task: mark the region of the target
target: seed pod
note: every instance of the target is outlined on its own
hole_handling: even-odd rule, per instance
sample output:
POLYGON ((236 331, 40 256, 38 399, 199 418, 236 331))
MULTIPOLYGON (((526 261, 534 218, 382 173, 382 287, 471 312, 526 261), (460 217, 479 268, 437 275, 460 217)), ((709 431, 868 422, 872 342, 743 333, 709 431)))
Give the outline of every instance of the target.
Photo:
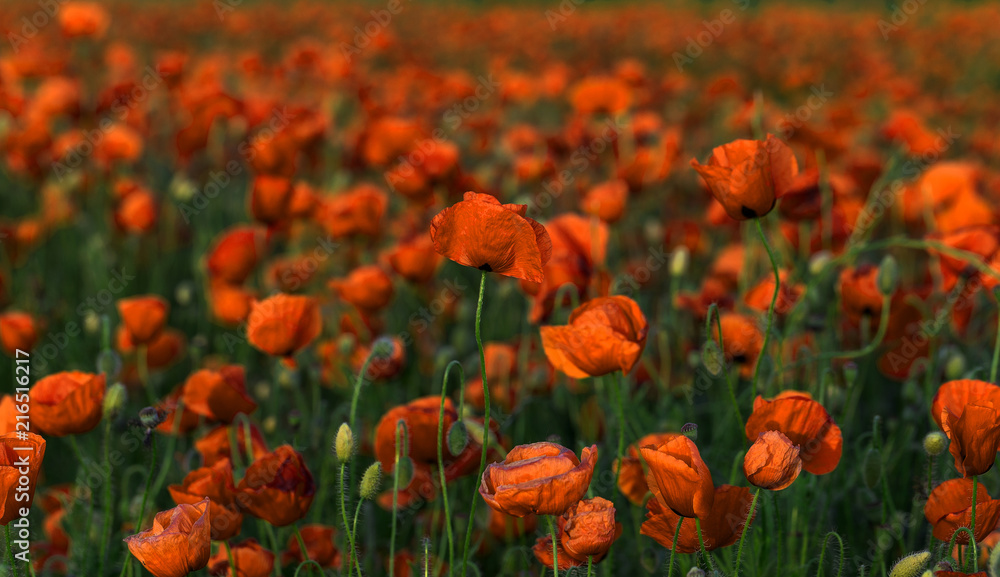
POLYGON ((925 566, 931 557, 931 553, 927 551, 920 551, 922 552, 913 553, 902 558, 893 566, 889 573, 889 577, 919 577, 923 572, 925 566))
POLYGON ((334 448, 335 455, 342 465, 349 460, 353 450, 353 434, 347 423, 343 423, 338 430, 335 441, 334 448))
POLYGON ((380 462, 376 461, 366 469, 363 475, 360 486, 360 494, 363 500, 373 500, 378 494, 381 481, 381 466, 380 462))

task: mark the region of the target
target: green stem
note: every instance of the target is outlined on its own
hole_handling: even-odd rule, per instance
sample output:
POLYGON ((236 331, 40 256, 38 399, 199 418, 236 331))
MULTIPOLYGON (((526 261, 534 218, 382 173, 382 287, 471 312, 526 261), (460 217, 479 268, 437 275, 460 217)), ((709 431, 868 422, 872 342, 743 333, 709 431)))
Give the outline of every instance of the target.
POLYGON ((356 380, 352 396, 349 420, 348 424, 352 431, 355 431, 354 426, 356 411, 361 389, 364 382, 364 377, 367 373, 370 363, 374 357, 376 348, 373 346, 360 371, 356 380))
MULTIPOLYGON (((280 550, 278 545, 277 538, 275 534, 274 527, 268 522, 261 520, 259 525, 264 527, 264 531, 268 536, 269 542, 271 543, 272 551, 278 551, 280 550)), ((281 577, 281 572, 280 563, 276 562, 274 565, 274 577, 281 577)))
POLYGON ((438 423, 437 452, 439 479, 441 487, 445 517, 445 524, 449 555, 448 572, 450 576, 454 561, 454 542, 448 495, 448 490, 445 473, 443 454, 445 401, 447 397, 447 385, 452 368, 457 366, 459 373, 459 379, 460 387, 465 382, 464 373, 460 362, 452 360, 446 367, 442 381, 441 400, 438 423))
POLYGON ((819 559, 819 563, 817 577, 822 577, 824 565, 825 556, 828 542, 831 536, 835 537, 838 542, 840 551, 838 570, 836 577, 841 577, 844 561, 844 547, 843 540, 837 532, 831 531, 825 536, 819 559))
POLYGON ((762 360, 767 354, 767 347, 770 335, 774 314, 774 310, 781 286, 779 270, 772 250, 764 232, 760 219, 758 217, 755 221, 757 230, 760 238, 767 252, 772 266, 775 283, 775 287, 769 307, 765 332, 760 354, 755 365, 751 389, 751 398, 756 398, 759 375, 762 360))
MULTIPOLYGON (((312 567, 314 565, 319 569, 320 575, 323 575, 323 569, 317 562, 310 559, 305 543, 298 526, 293 524, 293 531, 300 548, 301 553, 303 560, 296 569, 295 576, 303 567, 308 566, 312 567)), ((237 575, 234 567, 232 574, 237 575)), ((228 542, 227 544, 227 551, 228 549, 228 542)))
POLYGON ((671 577, 678 540, 684 518, 680 517, 678 521, 672 541, 671 551, 669 559, 667 577, 671 577))
POLYGON ((616 452, 618 465, 615 471, 615 486, 618 486, 619 479, 625 444, 625 415, 622 397, 622 390, 625 386, 625 379, 623 371, 618 371, 619 375, 618 382, 610 385, 615 388, 615 399, 617 407, 619 432, 618 437, 617 454, 616 452))
POLYGON ((235 576, 239 574, 233 553, 228 540, 223 542, 226 550, 230 569, 231 569, 230 574, 235 576))
MULTIPOLYGON (((356 527, 361 507, 364 501, 363 499, 360 499, 356 507, 351 530, 352 534, 356 539, 357 536, 356 527)), ((355 555, 352 555, 353 561, 359 577, 362 575, 359 558, 361 556, 355 551, 355 555)))
POLYGON ((700 548, 703 556, 708 566, 710 571, 714 572, 714 563, 709 555, 704 543, 702 529, 701 531, 700 519, 695 518, 696 528, 700 548))
POLYGON ((970 539, 970 544, 968 557, 971 562, 968 572, 972 573, 975 569, 976 551, 977 545, 975 536, 976 516, 977 490, 977 477, 973 474, 972 479, 973 485, 971 503, 972 503, 971 508, 970 531, 972 535, 970 539))
POLYGON ((754 494, 745 524, 739 541, 734 569, 734 577, 738 577, 739 573, 742 554, 747 532, 752 521, 757 502, 761 489, 758 487, 754 494))
POLYGON ((592 577, 593 561, 593 556, 588 556, 587 573, 587 577, 592 577))
POLYGON ((551 515, 547 517, 552 542, 553 564, 553 576, 558 577, 558 564, 557 541, 557 535, 555 517, 551 515))
POLYGON ((389 577, 394 577, 395 561, 395 546, 397 513, 398 507, 400 448, 402 442, 400 434, 400 425, 405 428, 405 422, 400 420, 397 424, 395 434, 395 456, 393 472, 393 497, 389 562, 389 577))
MULTIPOLYGON (((151 449, 152 451, 150 463, 150 470, 147 478, 143 495, 143 499, 141 503, 139 515, 135 528, 137 532, 142 531, 142 527, 145 511, 149 496, 157 460, 156 439, 155 435, 151 437, 151 449)), ((126 571, 130 566, 128 557, 123 565, 119 577, 123 577, 126 571)))
POLYGON ((98 575, 105 575, 104 568, 107 555, 107 550, 110 537, 112 518, 112 510, 111 469, 109 451, 111 428, 111 423, 110 419, 105 419, 104 450, 104 468, 105 472, 104 495, 104 517, 102 525, 100 554, 98 575))
MULTIPOLYGON (((485 355, 481 335, 481 320, 486 280, 486 271, 482 271, 481 276, 475 324, 475 333, 480 359, 480 365, 484 398, 484 415, 483 438, 480 463, 476 479, 477 481, 482 477, 486 462, 487 448, 489 444, 490 428, 490 393, 487 381, 485 355)), ((475 510, 479 498, 478 491, 478 483, 474 483, 475 491, 471 502, 462 560, 462 577, 466 575, 469 551, 471 544, 473 526, 475 518, 475 510)))
POLYGON ((6 544, 7 546, 7 552, 8 560, 12 577, 17 577, 17 573, 13 553, 13 545, 10 532, 10 524, 4 526, 6 544))
MULTIPOLYGON (((714 316, 718 338, 718 347, 721 354, 724 350, 724 342, 721 324, 721 317, 716 303, 712 303, 709 308, 706 323, 706 334, 708 339, 712 340, 711 322, 714 316)), ((734 413, 737 420, 737 426, 740 436, 744 436, 744 421, 742 415, 736 396, 731 376, 731 372, 724 365, 723 367, 726 382, 731 404, 733 405, 734 413)))
MULTIPOLYGON (((341 464, 339 476, 340 498, 340 506, 344 528, 348 540, 349 548, 348 554, 353 558, 355 554, 354 538, 348 521, 345 496, 347 492, 344 481, 346 464, 341 464)), ((353 565, 348 562, 348 577, 352 574, 353 569, 353 565)), ((393 527, 395 527, 395 514, 393 517, 393 527)), ((398 446, 398 433, 397 435, 397 448, 398 446)), ((397 466, 398 464, 398 455, 397 457, 397 466)))

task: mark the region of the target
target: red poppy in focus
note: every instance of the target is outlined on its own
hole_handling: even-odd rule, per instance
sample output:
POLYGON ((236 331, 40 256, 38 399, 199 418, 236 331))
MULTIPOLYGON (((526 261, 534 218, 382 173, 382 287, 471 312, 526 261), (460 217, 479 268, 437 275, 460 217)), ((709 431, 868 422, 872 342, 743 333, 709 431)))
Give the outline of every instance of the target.
MULTIPOLYGON (((584 500, 573 505, 557 519, 558 529, 556 546, 560 570, 588 564, 588 558, 593 558, 594 563, 603 560, 613 543, 621 534, 623 526, 615 521, 615 508, 611 502, 600 497, 584 500)), ((552 536, 540 537, 533 548, 533 552, 537 560, 547 567, 552 568, 554 561, 553 557, 552 536)))
POLYGON ((312 474, 306 466, 301 455, 289 445, 284 445, 277 448, 274 452, 261 456, 250 465, 237 488, 237 502, 245 511, 278 527, 286 526, 304 518, 311 505, 316 493, 316 487, 312 474))
POLYGON ((711 510, 715 493, 711 473, 701 457, 697 447, 691 439, 683 435, 676 435, 657 446, 647 446, 640 449, 641 456, 648 465, 647 482, 650 488, 663 505, 683 517, 707 517, 711 510))
MULTIPOLYGON (((969 527, 971 524, 973 480, 966 478, 946 480, 932 490, 925 506, 925 517, 932 526, 934 537, 944 542, 949 542, 959 527, 969 527)), ((1000 501, 991 498, 985 486, 977 483, 976 494, 976 525, 974 534, 977 544, 995 529, 1000 519, 1000 501)), ((956 538, 956 543, 962 545, 968 544, 968 534, 962 531, 956 538)))
MULTIPOLYGON (((736 543, 742 534, 752 500, 752 496, 748 488, 723 485, 714 490, 711 509, 707 515, 699 517, 705 549, 709 551, 730 546, 736 543)), ((666 548, 671 549, 675 546, 678 553, 690 554, 700 550, 696 519, 692 518, 682 518, 673 511, 662 505, 659 499, 654 498, 647 500, 647 511, 646 520, 641 527, 641 534, 649 536, 666 548), (676 532, 678 521, 682 521, 679 534, 676 532)))
POLYGON ((568 325, 540 327, 541 336, 546 355, 555 368, 573 378, 604 375, 619 370, 628 374, 642 354, 648 330, 648 324, 637 303, 625 296, 613 296, 593 299, 571 312, 568 325))
POLYGON ((105 392, 105 376, 73 371, 53 374, 40 380, 30 389, 30 413, 32 424, 48 435, 60 437, 88 432, 97 426, 101 419, 105 392))
POLYGON ((224 459, 211 466, 206 466, 192 471, 186 475, 181 483, 168 486, 168 490, 175 503, 179 505, 183 504, 196 505, 204 499, 209 499, 211 535, 212 540, 225 541, 239 534, 242 524, 243 516, 236 505, 232 465, 228 459, 224 459))
POLYGON ((585 447, 579 460, 572 451, 558 444, 546 442, 515 446, 507 455, 503 462, 488 465, 482 477, 479 493, 492 509, 517 517, 523 517, 529 514, 542 515, 561 515, 586 494, 597 462, 597 446, 585 447))
POLYGON ((446 209, 434 217, 429 231, 436 251, 459 264, 481 270, 539 283, 544 280, 543 268, 552 255, 552 242, 544 226, 526 216, 527 205, 502 204, 493 196, 471 192, 466 192, 462 201, 446 209))
POLYGON ((260 546, 256 540, 251 538, 236 544, 231 545, 232 558, 235 565, 235 572, 230 566, 229 555, 225 547, 220 547, 217 552, 210 560, 208 564, 208 573, 214 577, 270 577, 273 571, 275 559, 274 554, 260 546))
POLYGON ((743 469, 747 480, 753 485, 760 488, 775 491, 781 490, 788 487, 797 477, 802 468, 802 461, 799 456, 800 448, 792 443, 785 435, 778 431, 765 431, 759 435, 757 439, 747 452, 744 458, 743 469))
POLYGON ((210 504, 207 498, 195 504, 181 504, 174 508, 156 514, 150 529, 128 537, 125 540, 130 552, 156 577, 183 577, 206 566, 210 556, 210 504))
POLYGON ((759 396, 755 399, 753 412, 747 421, 745 429, 748 440, 756 441, 760 434, 766 431, 778 431, 785 435, 791 443, 800 447, 800 456, 803 469, 817 475, 827 474, 835 469, 841 458, 843 441, 840 428, 836 425, 826 409, 806 392, 786 391, 768 401, 759 396))
POLYGON ((318 302, 311 297, 290 295, 282 293, 254 303, 252 307, 247 325, 247 338, 254 347, 273 356, 285 357, 290 363, 292 355, 312 342, 322 331, 322 322, 318 302))
POLYGON ((644 462, 640 455, 641 447, 660 446, 679 434, 673 433, 652 433, 644 436, 634 444, 629 446, 624 457, 613 464, 612 470, 616 470, 620 466, 618 474, 618 489, 634 504, 640 506, 644 503, 650 489, 646 479, 647 475, 644 462))
POLYGON ((708 163, 703 165, 692 159, 691 165, 704 179, 716 200, 723 206, 730 217, 736 220, 744 220, 762 217, 771 211, 777 199, 791 187, 798 172, 798 164, 790 148, 780 140, 772 135, 768 135, 766 141, 746 140, 737 140, 714 149, 708 163))
POLYGON ((991 401, 973 401, 963 407, 961 414, 955 416, 946 408, 942 409, 942 428, 950 441, 949 450, 954 459, 956 469, 964 477, 974 477, 988 472, 994 465, 1000 445, 1000 413, 991 401))

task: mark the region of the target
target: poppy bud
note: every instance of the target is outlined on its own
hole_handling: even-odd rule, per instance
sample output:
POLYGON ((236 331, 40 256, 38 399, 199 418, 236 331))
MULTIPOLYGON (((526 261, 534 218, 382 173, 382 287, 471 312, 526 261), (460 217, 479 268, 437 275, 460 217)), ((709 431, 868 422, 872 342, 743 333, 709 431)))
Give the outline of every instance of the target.
POLYGON ((698 567, 692 567, 685 576, 688 577, 705 577, 706 574, 705 571, 698 567))
POLYGON ((832 257, 828 251, 819 251, 812 255, 808 264, 809 273, 814 276, 820 274, 826 267, 832 257))
POLYGON ((934 431, 926 435, 923 441, 923 446, 926 453, 930 456, 935 456, 939 455, 945 451, 948 443, 946 435, 938 431, 934 431))
POLYGON ((360 494, 363 500, 373 500, 378 494, 380 486, 381 476, 381 467, 380 462, 376 461, 366 469, 363 475, 360 487, 360 494))
POLYGON ((262 426, 265 432, 269 434, 273 433, 277 428, 277 421, 276 417, 272 416, 268 416, 262 421, 262 426))
POLYGON ((175 299, 180 305, 185 306, 190 303, 193 297, 193 289, 190 283, 185 282, 178 285, 175 289, 175 299))
POLYGON ((870 489, 874 489, 878 484, 881 479, 882 471, 881 454, 876 448, 869 448, 865 456, 863 463, 863 476, 866 486, 870 489))
POLYGON ((960 379, 964 373, 966 368, 966 359, 960 352, 954 351, 948 358, 945 364, 945 374, 947 379, 952 380, 960 379))
POLYGON ((880 264, 877 279, 878 288, 882 295, 887 297, 892 295, 895 291, 897 287, 899 278, 899 269, 896 259, 890 255, 886 255, 880 264))
POLYGON ((913 553, 902 558, 893 566, 889 573, 889 577, 918 577, 931 557, 930 551, 922 551, 921 552, 913 553))
POLYGON ((717 344, 714 340, 707 340, 702 348, 702 362, 706 370, 714 377, 718 376, 722 371, 724 367, 723 357, 722 353, 717 344))
POLYGON ((991 549, 987 564, 989 575, 996 575, 1000 574, 1000 547, 995 546, 991 549))
POLYGON ((350 458, 353 448, 353 433, 347 423, 343 423, 338 430, 335 441, 334 450, 335 455, 342 464, 346 463, 350 458))
POLYGON ((101 318, 94 312, 88 310, 84 318, 84 330, 89 334, 95 334, 99 332, 101 327, 101 318))
POLYGON ((670 272, 672 276, 679 277, 684 275, 687 269, 689 261, 689 252, 687 248, 683 246, 679 247, 672 253, 670 261, 670 272))
POLYGON ((466 427, 463 421, 459 420, 452 425, 448 431, 447 437, 448 449, 451 455, 458 456, 466 448, 469 439, 469 435, 466 427))
POLYGON ((847 363, 843 368, 843 373, 844 377, 845 385, 849 388, 853 387, 856 381, 858 373, 858 368, 856 364, 852 363, 847 363))
POLYGON ((127 397, 125 387, 120 383, 116 383, 107 390, 105 395, 103 409, 103 417, 106 419, 115 419, 126 402, 127 397))

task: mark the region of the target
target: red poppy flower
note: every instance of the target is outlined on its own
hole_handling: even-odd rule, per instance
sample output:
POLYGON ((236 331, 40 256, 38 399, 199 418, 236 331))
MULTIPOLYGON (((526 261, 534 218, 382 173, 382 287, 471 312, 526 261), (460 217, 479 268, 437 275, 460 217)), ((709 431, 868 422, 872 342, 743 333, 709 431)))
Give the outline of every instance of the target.
POLYGON ((848 268, 842 271, 839 280, 839 291, 841 299, 841 304, 848 319, 854 323, 859 323, 863 317, 878 319, 883 305, 883 296, 879 290, 877 281, 879 274, 879 268, 869 263, 855 268, 848 268))
MULTIPOLYGON (((308 558, 316 562, 323 567, 332 568, 339 568, 341 562, 340 553, 337 549, 334 542, 334 535, 336 531, 333 527, 317 524, 310 524, 302 527, 300 532, 305 545, 308 558)), ((286 550, 282 556, 282 566, 291 563, 300 563, 304 561, 300 545, 296 536, 292 535, 289 539, 286 550)))
POLYGON ((624 214, 629 190, 628 184, 621 180, 613 180, 598 184, 587 192, 581 200, 581 211, 596 217, 607 223, 614 223, 620 220, 624 214))
POLYGON ((814 401, 807 392, 786 391, 768 401, 759 396, 755 399, 753 412, 747 422, 745 429, 747 438, 755 441, 764 431, 779 431, 787 437, 792 444, 799 446, 803 469, 818 476, 834 471, 841 458, 843 441, 840 429, 820 403, 814 401))
POLYGON ((618 474, 618 488, 633 504, 641 506, 650 490, 646 478, 647 474, 640 453, 642 447, 654 446, 658 447, 679 434, 673 433, 655 433, 644 436, 634 444, 629 446, 624 457, 614 462, 611 470, 616 470, 620 467, 618 474))
MULTIPOLYGON (((560 570, 585 565, 591 556, 595 563, 603 560, 613 543, 620 535, 622 531, 621 524, 615 521, 615 508, 611 502, 600 497, 583 500, 571 506, 563 515, 558 518, 557 551, 560 570)), ((553 566, 553 557, 552 536, 540 537, 533 548, 534 555, 542 564, 549 568, 553 566)))
POLYGON ((156 577, 183 577, 206 566, 210 556, 210 515, 209 498, 194 504, 182 504, 172 509, 157 513, 149 530, 127 537, 125 541, 131 553, 156 577))
POLYGON ((369 265, 356 268, 350 272, 346 278, 330 280, 329 285, 338 295, 341 299, 356 307, 367 315, 372 315, 388 305, 392 298, 394 291, 393 283, 391 278, 379 265, 369 265))
POLYGON ((276 225, 288 218, 293 189, 291 180, 282 176, 258 175, 253 179, 249 204, 251 217, 257 221, 270 226, 276 225))
POLYGON ((428 281, 434 276, 441 261, 441 256, 434 249, 433 242, 427 233, 407 242, 400 243, 386 254, 386 260, 395 272, 410 282, 420 284, 428 281))
MULTIPOLYGON (((756 321, 753 317, 737 313, 726 312, 721 314, 719 320, 721 327, 723 350, 726 359, 739 367, 741 377, 750 378, 753 374, 762 351, 763 343, 763 334, 756 321)), ((719 337, 718 325, 712 323, 712 337, 718 341, 719 337)))
POLYGON ((798 164, 790 148, 780 140, 769 134, 765 141, 747 140, 738 140, 714 149, 708 162, 705 166, 692 159, 691 165, 704 179, 716 200, 723 206, 730 217, 736 220, 743 220, 762 217, 774 207, 776 200, 790 188, 798 171, 798 164))
POLYGON ((561 515, 584 496, 589 486, 597 460, 597 446, 584 448, 579 460, 572 451, 558 444, 546 442, 515 446, 507 455, 503 462, 488 465, 483 474, 479 492, 490 507, 498 511, 517 517, 523 517, 529 514, 544 515, 561 515))
POLYGON ((949 449, 954 459, 956 468, 963 477, 971 477, 987 473, 994 465, 1000 445, 1000 413, 992 401, 971 401, 964 407, 960 415, 952 415, 946 406, 942 411, 942 428, 950 440, 949 449))
POLYGON ((765 431, 759 435, 757 439, 747 452, 744 458, 743 470, 748 481, 753 485, 764 489, 776 491, 786 488, 796 479, 802 468, 802 461, 799 456, 800 448, 794 445, 785 435, 778 431, 765 431))
POLYGON ((305 347, 319 335, 322 329, 322 322, 318 302, 311 297, 290 295, 281 293, 253 304, 249 317, 247 327, 248 340, 255 348, 274 356, 290 358, 299 350, 305 347))
POLYGON ((182 387, 181 397, 184 402, 184 410, 204 417, 211 420, 229 423, 240 413, 248 415, 256 411, 257 405, 246 393, 244 368, 239 365, 226 365, 216 370, 206 369, 200 370, 190 375, 182 387))
POLYGON ((252 454, 247 454, 247 441, 245 431, 248 427, 233 425, 221 425, 213 429, 202 437, 194 442, 195 448, 202 456, 203 465, 209 467, 214 465, 221 460, 230 459, 233 453, 230 440, 230 427, 236 427, 237 446, 236 450, 242 460, 255 461, 269 453, 264 437, 255 424, 249 425, 250 447, 252 454))
MULTIPOLYGON (((971 526, 972 498, 972 480, 967 478, 946 480, 933 489, 925 506, 925 517, 932 526, 934 537, 945 542, 949 542, 958 528, 971 526)), ((977 544, 995 529, 1000 518, 1000 500, 992 499, 984 485, 977 483, 976 496, 976 525, 974 534, 977 544)), ((956 543, 962 545, 968 544, 968 535, 963 532, 956 539, 956 543)))
POLYGON ((243 510, 278 527, 286 526, 303 518, 308 511, 315 496, 316 487, 312 474, 306 466, 301 455, 289 445, 284 445, 277 448, 274 452, 261 456, 250 465, 238 486, 236 500, 243 510))
POLYGON ((648 324, 638 305, 628 297, 620 296, 594 298, 571 312, 568 325, 540 327, 541 335, 546 355, 555 368, 573 378, 604 375, 619 370, 627 374, 639 359, 645 346, 648 324))
POLYGON ((691 439, 683 435, 676 435, 657 446, 641 447, 640 452, 648 467, 647 482, 650 488, 664 506, 684 517, 707 517, 711 510, 715 493, 711 473, 701 457, 697 447, 691 439))
POLYGON ((147 345, 159 335, 165 324, 169 308, 165 300, 157 296, 142 296, 119 300, 117 306, 123 323, 128 332, 129 341, 134 345, 147 345))
POLYGON ((33 424, 46 434, 58 437, 89 432, 101 421, 105 391, 105 376, 72 371, 53 374, 40 380, 30 390, 30 415, 33 424))
POLYGON ((436 251, 446 257, 465 266, 539 283, 544 279, 543 267, 552 255, 552 243, 544 227, 532 219, 526 217, 527 205, 502 204, 493 196, 468 191, 462 201, 446 209, 434 217, 431 224, 430 235, 436 251))
POLYGON ((363 184, 350 191, 322 199, 313 216, 328 234, 336 238, 342 238, 360 235, 374 237, 379 236, 382 218, 388 203, 386 194, 372 185, 363 184))
POLYGON ((0 436, 0 494, 4 495, 0 503, 0 524, 5 526, 15 520, 25 516, 23 512, 30 509, 35 494, 37 478, 40 472, 46 449, 46 441, 40 436, 33 433, 12 432, 0 436), (21 462, 23 459, 27 459, 28 464, 26 473, 21 462), (27 479, 27 487, 23 484, 22 479, 27 479), (26 500, 21 495, 28 495, 26 500))
POLYGON ((8 311, 0 315, 0 345, 5 353, 14 358, 17 350, 28 352, 33 349, 38 338, 36 323, 32 317, 26 313, 15 311, 8 311))
MULTIPOLYGON (((383 472, 390 473, 395 469, 396 431, 400 420, 405 422, 408 439, 405 444, 409 450, 408 456, 416 462, 428 464, 436 463, 438 454, 437 435, 439 419, 443 419, 445 432, 458 420, 458 415, 450 399, 445 399, 445 408, 442 416, 440 409, 440 396, 430 396, 415 400, 405 405, 396 407, 388 411, 377 424, 375 436, 375 456, 381 462, 383 472)), ((443 456, 451 455, 446 445, 444 445, 443 456)))
MULTIPOLYGON (((699 518, 705 549, 709 551, 730 546, 736 543, 742 534, 752 500, 751 492, 747 488, 723 485, 715 489, 711 508, 707 515, 699 518)), ((641 534, 649 536, 666 548, 673 549, 675 539, 677 553, 691 554, 700 550, 695 518, 682 518, 680 533, 676 533, 677 524, 681 517, 668 508, 663 506, 657 498, 648 499, 646 520, 641 527, 641 534)))
POLYGON ((206 259, 208 272, 211 277, 233 285, 242 284, 252 273, 263 254, 267 244, 265 228, 253 226, 238 226, 228 229, 222 234, 211 249, 206 259))
POLYGON ((212 540, 225 541, 239 534, 242 525, 243 515, 236 506, 232 464, 227 458, 212 465, 193 470, 185 476, 181 484, 167 486, 168 490, 175 503, 179 505, 183 504, 196 505, 204 499, 209 499, 211 535, 212 540))
POLYGON ((260 546, 256 540, 251 538, 231 546, 232 555, 235 566, 235 572, 230 566, 229 555, 225 547, 220 547, 217 552, 210 560, 208 564, 208 573, 214 577, 268 577, 272 574, 275 560, 274 554, 260 546))
POLYGON ((991 403, 995 406, 1000 406, 1000 387, 994 384, 983 381, 971 379, 961 379, 946 382, 939 387, 932 402, 931 415, 934 420, 943 431, 944 421, 943 412, 946 408, 950 414, 955 417, 961 416, 966 405, 971 403, 986 402, 991 403))

